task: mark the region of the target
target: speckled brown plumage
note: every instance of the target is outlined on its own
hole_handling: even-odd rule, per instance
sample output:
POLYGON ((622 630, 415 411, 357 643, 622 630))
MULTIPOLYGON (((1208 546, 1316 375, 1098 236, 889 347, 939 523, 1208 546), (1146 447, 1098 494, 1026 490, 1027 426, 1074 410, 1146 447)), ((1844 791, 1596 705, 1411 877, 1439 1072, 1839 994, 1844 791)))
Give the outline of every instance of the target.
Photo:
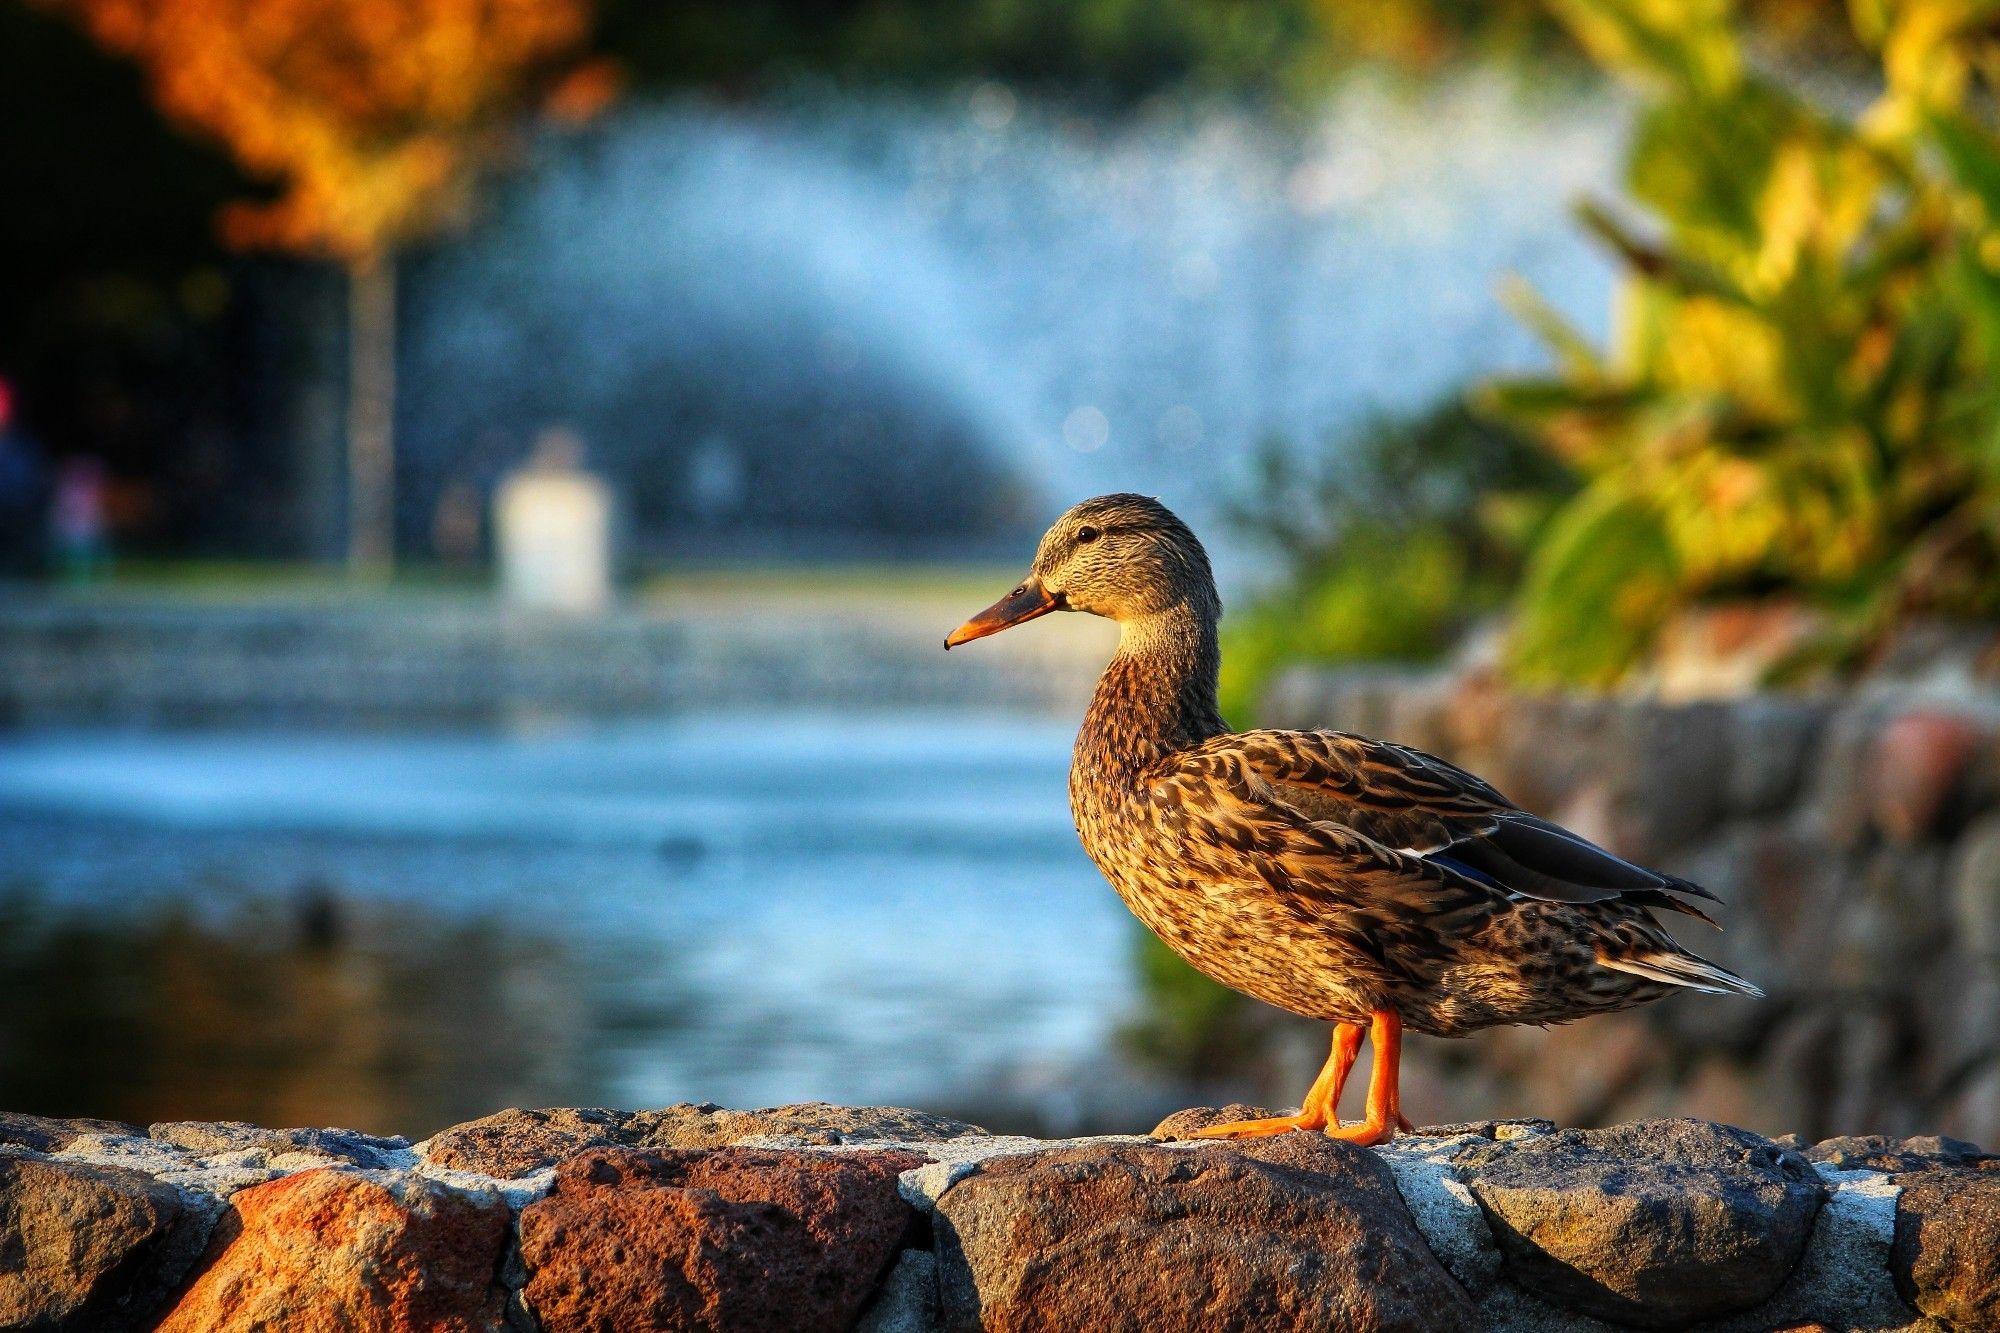
POLYGON ((1147 497, 1114 494, 1074 506, 1044 536, 1029 581, 952 636, 959 643, 1052 610, 1087 610, 1119 621, 1122 635, 1077 736, 1070 778, 1071 809, 1084 847, 1132 911, 1179 955, 1214 980, 1287 1010, 1340 1024, 1399 1023, 1421 1033, 1452 1037, 1497 1024, 1554 1023, 1641 1004, 1682 988, 1759 994, 1747 981, 1682 949, 1651 915, 1657 909, 1707 918, 1688 898, 1714 898, 1696 885, 1634 865, 1518 808, 1485 782, 1435 756, 1384 741, 1334 731, 1229 731, 1216 708, 1219 601, 1201 544, 1173 514, 1147 497))

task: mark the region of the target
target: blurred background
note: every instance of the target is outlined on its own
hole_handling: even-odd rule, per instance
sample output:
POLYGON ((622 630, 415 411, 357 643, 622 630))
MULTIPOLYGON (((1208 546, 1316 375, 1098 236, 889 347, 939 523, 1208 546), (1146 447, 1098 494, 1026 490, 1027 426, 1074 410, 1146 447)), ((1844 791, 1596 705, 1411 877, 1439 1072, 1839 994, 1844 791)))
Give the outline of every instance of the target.
POLYGON ((1727 933, 1683 938, 1769 988, 1768 1002, 1691 997, 1573 1027, 1414 1044, 1405 1081, 1421 1121, 1528 1113, 1588 1124, 1671 1110, 1777 1132, 1941 1132, 2000 1141, 2000 7, 1963 0, 1177 0, 0 0, 0 1047, 0 1107, 131 1119, 230 1118, 422 1134, 509 1104, 841 1101, 913 1104, 1028 1133, 1137 1130, 1192 1102, 1293 1103, 1322 1059, 1324 1031, 1212 987, 1144 935, 1076 846, 1063 791, 1070 738, 1112 634, 1068 616, 944 657, 942 634, 1017 580, 1041 528, 1069 502, 1108 489, 1158 493, 1209 541, 1225 587, 1225 709, 1234 724, 1347 726, 1437 750, 1584 832, 1722 892, 1727 933))

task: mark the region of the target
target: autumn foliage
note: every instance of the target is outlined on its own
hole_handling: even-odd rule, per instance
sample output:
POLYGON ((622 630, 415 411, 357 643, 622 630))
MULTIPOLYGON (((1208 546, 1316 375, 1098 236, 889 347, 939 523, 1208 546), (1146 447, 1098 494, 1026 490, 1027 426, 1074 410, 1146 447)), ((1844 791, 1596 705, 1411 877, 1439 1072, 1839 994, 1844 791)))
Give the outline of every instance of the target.
POLYGON ((36 0, 77 20, 103 45, 139 63, 148 73, 154 97, 169 117, 223 140, 246 169, 278 184, 282 192, 271 202, 235 204, 220 219, 231 244, 325 256, 359 268, 466 211, 472 183, 523 103, 551 94, 566 114, 605 86, 603 70, 574 63, 591 25, 590 0, 36 0))

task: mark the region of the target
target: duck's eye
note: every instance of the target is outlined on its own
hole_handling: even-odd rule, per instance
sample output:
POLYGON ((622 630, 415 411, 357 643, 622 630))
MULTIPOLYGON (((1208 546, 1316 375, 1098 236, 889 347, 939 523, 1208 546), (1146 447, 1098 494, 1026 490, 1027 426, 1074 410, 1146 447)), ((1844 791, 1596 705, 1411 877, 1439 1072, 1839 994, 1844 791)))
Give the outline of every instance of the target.
POLYGON ((1080 528, 1076 535, 1076 540, 1080 543, 1088 543, 1095 542, 1102 535, 1098 528, 1090 526, 1080 528))

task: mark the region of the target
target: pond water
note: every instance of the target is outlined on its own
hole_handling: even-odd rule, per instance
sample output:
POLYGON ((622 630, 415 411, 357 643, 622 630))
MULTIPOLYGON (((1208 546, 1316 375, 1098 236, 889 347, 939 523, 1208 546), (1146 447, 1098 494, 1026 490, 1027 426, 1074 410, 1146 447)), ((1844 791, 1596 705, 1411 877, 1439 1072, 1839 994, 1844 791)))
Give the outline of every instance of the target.
POLYGON ((514 735, 35 734, 0 742, 0 1107, 129 1118, 226 1117, 419 1133, 508 1104, 717 1102, 748 1106, 812 1099, 952 1108, 1004 1126, 1064 1130, 1145 1113, 1174 1099, 1118 1065, 1116 1032, 1137 1004, 1133 922, 1077 846, 1063 790, 1072 724, 1017 716, 903 712, 882 716, 718 716, 613 728, 514 735))

